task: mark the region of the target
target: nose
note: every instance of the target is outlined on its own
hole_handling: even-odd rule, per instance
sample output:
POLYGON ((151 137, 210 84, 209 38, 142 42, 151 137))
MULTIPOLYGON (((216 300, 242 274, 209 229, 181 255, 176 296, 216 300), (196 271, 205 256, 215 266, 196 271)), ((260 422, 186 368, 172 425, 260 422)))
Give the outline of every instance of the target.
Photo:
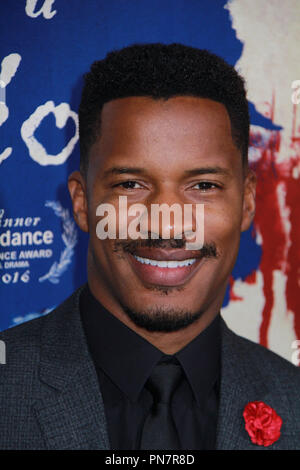
MULTIPOLYGON (((147 209, 140 219, 141 223, 140 228, 141 233, 145 236, 145 232, 148 231, 148 237, 155 239, 161 238, 166 239, 192 239, 199 227, 199 221, 197 215, 199 215, 199 211, 197 212, 196 204, 185 203, 180 196, 175 191, 167 190, 161 190, 147 200, 145 205, 147 209)), ((199 249, 194 246, 193 249, 199 249)))

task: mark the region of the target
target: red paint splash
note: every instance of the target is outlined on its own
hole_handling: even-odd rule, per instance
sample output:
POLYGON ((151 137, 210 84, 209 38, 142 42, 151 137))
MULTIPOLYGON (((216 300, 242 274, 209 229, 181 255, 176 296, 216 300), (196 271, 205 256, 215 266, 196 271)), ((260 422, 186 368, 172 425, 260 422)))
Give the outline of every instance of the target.
POLYGON ((249 284, 255 284, 257 280, 257 271, 254 270, 251 274, 247 276, 246 281, 249 284))
POLYGON ((235 294, 234 289, 235 282, 233 276, 230 276, 229 285, 229 297, 231 301, 242 301, 243 299, 243 298, 235 294))
MULTIPOLYGON (((287 276, 286 293, 287 310, 292 311, 294 315, 294 323, 296 336, 300 338, 300 232, 300 207, 299 200, 300 178, 293 178, 293 171, 300 163, 300 126, 297 135, 296 116, 296 105, 293 109, 293 128, 290 143, 291 156, 287 155, 283 162, 276 161, 276 154, 280 151, 281 137, 280 131, 262 131, 263 135, 256 132, 250 134, 250 145, 254 146, 260 153, 260 158, 250 165, 258 176, 256 207, 256 214, 254 224, 255 229, 261 234, 262 242, 262 255, 260 267, 263 277, 263 290, 265 299, 260 330, 260 343, 268 348, 268 334, 274 302, 273 283, 273 270, 280 270, 287 276), (288 232, 281 210, 278 198, 278 190, 279 185, 283 186, 285 193, 285 205, 284 210, 289 212, 290 231, 288 232)), ((249 283, 253 283, 254 278, 252 273, 245 281, 249 283)), ((238 300, 233 294, 230 299, 238 300)), ((272 102, 272 109, 275 102, 274 96, 272 102)), ((230 291, 233 293, 233 284, 230 291)))

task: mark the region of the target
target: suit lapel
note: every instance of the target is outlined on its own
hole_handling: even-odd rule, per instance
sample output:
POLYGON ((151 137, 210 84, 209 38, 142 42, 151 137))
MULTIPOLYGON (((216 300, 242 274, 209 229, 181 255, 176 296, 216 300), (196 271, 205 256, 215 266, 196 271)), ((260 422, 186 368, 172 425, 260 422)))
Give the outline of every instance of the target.
POLYGON ((291 415, 289 403, 287 397, 281 390, 277 380, 273 384, 269 382, 266 386, 266 378, 262 374, 259 362, 259 358, 252 349, 239 337, 229 330, 222 319, 222 361, 220 400, 217 433, 216 449, 256 450, 269 449, 292 449, 298 445, 297 432, 297 424, 291 415), (246 430, 243 415, 244 407, 251 401, 263 401, 274 409, 284 419, 279 440, 267 447, 259 446, 252 443, 246 430))
POLYGON ((54 312, 45 318, 41 341, 42 346, 39 377, 43 385, 41 398, 34 405, 34 411, 39 423, 48 449, 110 449, 102 396, 100 391, 96 372, 88 350, 80 318, 79 307, 79 296, 82 289, 78 289, 73 296, 54 312))

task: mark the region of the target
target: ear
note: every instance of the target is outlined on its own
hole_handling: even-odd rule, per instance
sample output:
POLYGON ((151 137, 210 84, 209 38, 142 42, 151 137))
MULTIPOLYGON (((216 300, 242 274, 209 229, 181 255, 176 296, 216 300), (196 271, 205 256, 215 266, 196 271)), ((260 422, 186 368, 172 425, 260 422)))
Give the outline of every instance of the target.
POLYGON ((255 174, 252 170, 248 168, 244 181, 244 191, 243 206, 243 210, 241 228, 242 232, 248 230, 254 218, 255 214, 255 209, 256 205, 255 201, 256 197, 256 185, 257 179, 255 174))
POLYGON ((76 222, 80 229, 85 232, 89 232, 88 221, 87 201, 86 192, 86 183, 84 178, 79 171, 75 171, 69 176, 68 181, 68 187, 70 195, 72 200, 73 210, 73 215, 76 222))

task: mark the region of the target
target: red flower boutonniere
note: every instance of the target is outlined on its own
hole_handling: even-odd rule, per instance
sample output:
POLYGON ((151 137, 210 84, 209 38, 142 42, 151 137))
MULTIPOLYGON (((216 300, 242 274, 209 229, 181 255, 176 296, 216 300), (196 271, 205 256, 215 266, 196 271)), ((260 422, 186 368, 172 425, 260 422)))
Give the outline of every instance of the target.
POLYGON ((261 401, 254 401, 247 404, 244 409, 243 416, 245 420, 245 428, 254 444, 265 446, 269 446, 279 439, 280 435, 280 431, 282 424, 282 420, 275 410, 263 402, 261 401))

